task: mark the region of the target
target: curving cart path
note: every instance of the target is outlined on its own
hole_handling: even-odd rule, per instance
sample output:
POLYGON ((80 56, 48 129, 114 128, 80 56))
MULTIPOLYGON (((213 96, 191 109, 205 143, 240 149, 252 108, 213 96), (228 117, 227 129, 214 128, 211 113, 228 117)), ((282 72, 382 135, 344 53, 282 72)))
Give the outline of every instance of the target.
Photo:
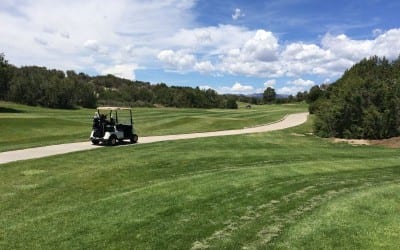
MULTIPOLYGON (((280 130, 300 125, 306 121, 309 113, 297 113, 295 114, 289 114, 282 119, 276 122, 255 127, 231 130, 185 134, 169 135, 159 136, 139 137, 139 144, 150 143, 165 141, 188 139, 208 137, 211 137, 257 133, 280 130)), ((61 154, 98 148, 98 145, 93 145, 88 141, 83 142, 73 143, 55 145, 40 147, 19 150, 4 152, 0 153, 0 164, 23 160, 38 158, 61 154)))

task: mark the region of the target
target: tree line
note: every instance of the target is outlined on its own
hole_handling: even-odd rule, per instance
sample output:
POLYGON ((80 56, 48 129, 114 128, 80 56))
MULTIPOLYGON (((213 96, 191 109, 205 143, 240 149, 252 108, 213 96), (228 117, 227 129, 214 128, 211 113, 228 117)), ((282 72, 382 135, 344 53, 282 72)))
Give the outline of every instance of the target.
POLYGON ((314 124, 314 130, 316 134, 322 137, 356 138, 375 139, 379 139, 388 138, 400 135, 400 56, 397 60, 391 61, 383 57, 372 56, 374 57, 362 60, 346 71, 341 78, 331 85, 319 86, 313 86, 308 93, 309 111, 317 115, 314 124))
POLYGON ((58 70, 35 66, 30 66, 16 67, 8 63, 3 54, 0 54, 0 100, 12 101, 23 104, 32 105, 37 105, 54 108, 73 108, 78 106, 90 108, 94 108, 98 105, 139 106, 150 106, 159 105, 169 107, 204 108, 237 108, 236 102, 239 97, 232 95, 219 95, 216 90, 174 86, 170 87, 163 83, 153 85, 147 82, 129 80, 116 77, 112 75, 98 76, 92 76, 82 73, 77 73, 71 70, 66 72, 58 70))
POLYGON ((290 103, 303 102, 307 100, 308 96, 308 91, 301 91, 299 92, 295 95, 278 95, 273 87, 268 87, 263 91, 265 92, 249 96, 243 95, 239 95, 238 99, 239 101, 247 103, 256 105, 271 104, 285 104, 290 103))
POLYGON ((78 106, 89 108, 93 108, 99 105, 125 106, 140 107, 146 106, 150 107, 159 105, 169 107, 202 108, 227 108, 234 109, 238 108, 237 101, 245 102, 251 104, 279 104, 305 101, 308 92, 300 92, 295 96, 278 96, 273 88, 269 87, 261 94, 257 96, 234 95, 228 94, 220 95, 215 90, 175 86, 168 86, 164 83, 152 84, 146 82, 123 79, 112 75, 92 76, 70 70, 66 72, 59 70, 36 66, 29 66, 17 67, 8 63, 3 54, 0 54, 0 100, 12 101, 17 103, 55 108, 74 108, 78 106))

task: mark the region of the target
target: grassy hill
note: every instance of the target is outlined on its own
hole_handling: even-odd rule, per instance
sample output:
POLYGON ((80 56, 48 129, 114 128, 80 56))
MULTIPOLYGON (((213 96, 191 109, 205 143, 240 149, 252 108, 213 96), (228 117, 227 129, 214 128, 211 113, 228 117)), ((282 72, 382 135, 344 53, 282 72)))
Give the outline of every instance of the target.
POLYGON ((69 249, 73 248, 142 249, 317 249, 397 249, 399 240, 400 184, 400 167, 398 150, 379 147, 355 146, 344 144, 333 144, 326 140, 310 135, 311 125, 311 121, 299 127, 270 133, 198 139, 121 147, 103 147, 96 150, 34 160, 5 164, 0 167, 0 249, 69 249))
MULTIPOLYGON (((96 109, 63 110, 61 109, 52 109, 20 105, 12 103, 0 101, 0 146, 0 151, 4 151, 30 147, 88 140, 90 134, 92 123, 92 118, 96 109)), ((255 106, 251 109, 245 109, 242 104, 240 110, 210 109, 187 109, 165 108, 134 108, 134 120, 137 132, 141 136, 175 134, 243 128, 267 123, 278 120, 287 114, 307 111, 306 104, 297 104, 295 105, 279 105, 255 106)))

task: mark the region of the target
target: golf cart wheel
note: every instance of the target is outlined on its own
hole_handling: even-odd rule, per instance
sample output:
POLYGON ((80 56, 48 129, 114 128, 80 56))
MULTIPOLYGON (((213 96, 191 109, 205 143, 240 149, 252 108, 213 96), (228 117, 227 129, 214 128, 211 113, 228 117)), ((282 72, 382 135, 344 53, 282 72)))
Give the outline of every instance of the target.
POLYGON ((138 135, 134 134, 133 134, 130 139, 130 142, 133 143, 137 143, 138 139, 138 135))
POLYGON ((108 145, 113 146, 115 146, 117 143, 117 137, 114 135, 110 137, 108 141, 108 145))
POLYGON ((99 144, 99 141, 97 140, 91 140, 92 144, 97 145, 99 144))

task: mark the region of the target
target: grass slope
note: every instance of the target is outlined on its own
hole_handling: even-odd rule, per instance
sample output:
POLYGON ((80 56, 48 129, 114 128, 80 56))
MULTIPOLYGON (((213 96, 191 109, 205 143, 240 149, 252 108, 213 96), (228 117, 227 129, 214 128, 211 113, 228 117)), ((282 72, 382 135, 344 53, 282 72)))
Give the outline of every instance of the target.
MULTIPOLYGON (((0 146, 0 152, 4 151, 30 147, 88 140, 90 134, 92 119, 95 110, 84 109, 74 110, 63 110, 24 106, 5 102, 0 102, 0 146)), ((141 136, 175 134, 212 131, 241 128, 251 126, 267 123, 278 120, 287 114, 299 112, 305 112, 308 108, 303 104, 295 105, 277 105, 255 106, 251 109, 244 109, 243 104, 239 110, 208 109, 186 109, 164 108, 134 108, 134 116, 137 133, 141 136)))
POLYGON ((356 147, 345 144, 334 144, 307 134, 312 126, 309 122, 299 127, 270 133, 168 142, 124 147, 106 148, 35 160, 5 164, 0 167, 0 248, 8 249, 33 248, 54 249, 89 248, 126 249, 264 249, 298 248, 305 249, 323 248, 328 249, 393 249, 398 247, 400 222, 398 218, 400 203, 399 189, 400 169, 398 150, 364 146, 356 147))

